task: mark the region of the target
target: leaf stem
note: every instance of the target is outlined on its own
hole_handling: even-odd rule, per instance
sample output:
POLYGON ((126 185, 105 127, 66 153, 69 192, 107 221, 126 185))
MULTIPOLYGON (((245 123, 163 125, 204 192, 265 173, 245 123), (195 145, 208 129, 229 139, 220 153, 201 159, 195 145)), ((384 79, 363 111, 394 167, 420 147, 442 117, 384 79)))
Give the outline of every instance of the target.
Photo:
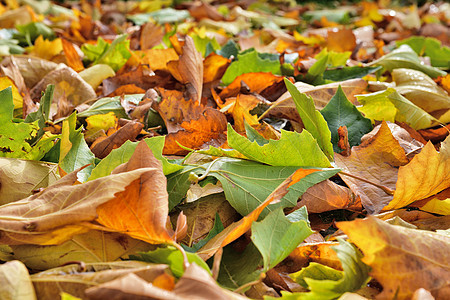
POLYGON ((390 195, 394 195, 395 190, 393 190, 385 186, 380 185, 376 183, 370 181, 346 172, 340 171, 339 174, 341 174, 367 183, 377 187, 383 190, 386 194, 390 195))
POLYGON ((198 178, 197 180, 198 182, 204 179, 208 176, 211 169, 214 164, 220 159, 222 158, 220 157, 218 158, 217 158, 211 162, 209 166, 208 166, 203 174, 199 177, 198 178))

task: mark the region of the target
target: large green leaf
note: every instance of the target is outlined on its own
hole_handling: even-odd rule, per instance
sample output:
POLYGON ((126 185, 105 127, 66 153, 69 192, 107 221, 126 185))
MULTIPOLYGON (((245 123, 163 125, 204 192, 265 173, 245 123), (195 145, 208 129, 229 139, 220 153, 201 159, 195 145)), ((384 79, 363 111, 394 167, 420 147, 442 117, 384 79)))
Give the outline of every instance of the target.
POLYGON ((27 123, 21 122, 17 123, 13 122, 13 114, 14 108, 12 90, 10 86, 0 92, 0 157, 25 158, 32 150, 32 146, 26 141, 30 140, 36 136, 39 128, 37 120, 31 123, 27 123))
MULTIPOLYGON (((90 181, 105 176, 110 175, 112 170, 119 165, 128 161, 131 157, 138 143, 139 142, 132 142, 128 140, 122 145, 119 148, 112 150, 110 154, 103 159, 96 165, 91 174, 88 180, 90 181)), ((168 161, 165 157, 162 156, 162 150, 164 146, 164 136, 154 137, 145 139, 145 141, 148 146, 152 151, 155 157, 162 162, 164 174, 167 175, 175 172, 183 168, 182 166, 170 163, 168 161)))
POLYGON ((49 27, 43 23, 39 22, 33 22, 23 25, 16 25, 18 32, 13 35, 13 38, 19 41, 20 45, 25 46, 32 46, 35 39, 41 36, 45 39, 54 39, 56 36, 54 31, 49 27))
POLYGON ((357 96, 358 101, 364 106, 357 108, 366 115, 365 116, 373 120, 383 120, 392 122, 396 121, 405 122, 413 128, 417 130, 431 127, 440 123, 435 118, 398 93, 395 89, 389 88, 383 91, 357 96))
POLYGON ((93 62, 93 64, 105 64, 110 66, 114 71, 118 71, 127 61, 131 56, 129 48, 129 43, 131 43, 127 40, 127 36, 128 35, 124 34, 119 36, 110 44, 100 37, 97 39, 97 45, 85 44, 80 48, 86 56, 89 61, 93 62))
POLYGON ((260 268, 263 260, 261 255, 253 243, 249 243, 243 252, 237 251, 230 246, 224 248, 219 274, 217 281, 226 288, 234 290, 247 283, 257 280, 263 271, 260 268))
POLYGON ((88 117, 93 115, 102 114, 106 114, 113 111, 115 115, 119 118, 128 118, 128 117, 124 109, 121 105, 119 96, 115 97, 108 97, 102 98, 98 100, 87 109, 83 111, 78 114, 79 117, 88 117))
MULTIPOLYGON (((299 168, 291 166, 292 167, 271 166, 265 165, 255 162, 229 158, 218 158, 211 167, 208 175, 216 177, 221 183, 227 200, 240 214, 244 216, 250 213, 258 206, 288 177, 299 168)), ((310 187, 336 174, 340 169, 322 169, 321 171, 312 173, 293 185, 289 187, 289 192, 283 197, 279 203, 269 205, 261 215, 262 217, 279 207, 290 207, 295 206, 299 197, 310 187)))
POLYGON ((301 118, 306 130, 316 139, 318 144, 330 161, 332 161, 334 156, 333 147, 331 141, 331 134, 326 121, 319 111, 315 109, 314 100, 310 97, 305 94, 299 92, 297 88, 289 80, 285 79, 285 84, 295 103, 298 112, 301 118))
MULTIPOLYGON (((228 123, 228 142, 229 146, 235 149, 250 159, 274 166, 298 166, 329 167, 331 166, 329 161, 320 148, 317 142, 309 132, 305 130, 301 133, 287 131, 281 130, 281 136, 279 140, 269 140, 264 144, 260 143, 256 140, 252 141, 240 135, 228 123)), ((254 135, 260 135, 252 128, 248 125, 246 130, 254 135)))
POLYGON ((327 105, 321 111, 321 113, 324 117, 327 123, 331 133, 331 140, 333 144, 334 151, 338 153, 342 151, 337 145, 339 140, 338 129, 341 126, 346 126, 348 131, 348 137, 350 146, 355 146, 360 144, 362 136, 372 130, 372 126, 371 121, 363 116, 358 110, 346 97, 340 85, 338 90, 327 105))
POLYGON ((418 55, 425 56, 429 56, 432 66, 437 67, 449 69, 450 67, 450 48, 446 46, 443 46, 441 42, 435 38, 419 36, 414 36, 400 41, 396 41, 397 46, 405 44, 409 45, 418 55))
POLYGON ((300 220, 292 222, 285 216, 282 208, 277 209, 268 214, 262 221, 253 223, 251 229, 252 234, 251 238, 263 257, 264 265, 263 270, 267 271, 275 266, 285 258, 307 237, 313 233, 308 224, 306 207, 303 206, 301 209, 297 210, 293 213, 300 216, 300 220))
POLYGON ((227 69, 222 78, 222 82, 226 85, 230 84, 234 79, 240 75, 247 73, 260 72, 269 72, 275 74, 281 74, 281 66, 279 60, 257 52, 255 49, 250 49, 245 51, 238 54, 237 58, 238 60, 233 62, 227 69))
MULTIPOLYGON (((183 255, 179 250, 172 246, 162 247, 155 250, 142 253, 142 252, 137 255, 130 255, 130 259, 135 260, 168 265, 175 276, 180 277, 184 274, 183 259, 183 255)), ((186 253, 189 263, 195 263, 210 273, 210 270, 208 266, 197 254, 193 253, 186 253)))
POLYGON ((445 76, 447 73, 436 68, 422 64, 418 56, 411 47, 405 44, 401 46, 393 51, 383 56, 377 60, 370 63, 369 66, 376 65, 382 66, 385 70, 391 71, 398 68, 405 68, 417 70, 422 72, 433 78, 440 76, 445 76))
POLYGON ((351 67, 342 67, 333 69, 325 70, 323 73, 323 77, 325 80, 340 81, 338 82, 357 78, 361 78, 367 75, 375 72, 382 68, 381 66, 375 67, 369 67, 353 66, 351 67))
POLYGON ((91 165, 78 172, 77 176, 80 182, 86 181, 92 171, 95 160, 95 157, 87 145, 82 132, 82 128, 76 129, 76 113, 74 113, 69 117, 63 121, 62 132, 60 144, 60 152, 59 165, 67 174, 86 165, 91 165))
POLYGON ((353 292, 365 286, 370 278, 368 274, 370 267, 366 265, 361 261, 362 255, 360 251, 353 245, 341 239, 338 239, 340 245, 332 247, 342 264, 343 271, 339 271, 334 269, 314 262, 310 263, 308 267, 304 268, 298 272, 290 275, 297 283, 310 290, 308 293, 292 293, 282 292, 282 299, 321 299, 325 300, 330 299, 335 299, 347 292, 353 292))

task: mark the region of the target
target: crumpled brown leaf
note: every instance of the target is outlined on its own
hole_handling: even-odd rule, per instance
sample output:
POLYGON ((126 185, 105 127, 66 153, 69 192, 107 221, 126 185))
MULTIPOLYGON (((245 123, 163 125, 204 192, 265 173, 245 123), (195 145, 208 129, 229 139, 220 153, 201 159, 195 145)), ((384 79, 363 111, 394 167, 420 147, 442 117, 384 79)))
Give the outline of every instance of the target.
POLYGON ((186 85, 188 95, 190 99, 199 103, 201 102, 203 83, 203 59, 201 54, 196 50, 194 42, 190 36, 186 36, 184 45, 182 47, 182 53, 181 53, 178 61, 170 61, 167 65, 172 75, 180 82, 186 85))

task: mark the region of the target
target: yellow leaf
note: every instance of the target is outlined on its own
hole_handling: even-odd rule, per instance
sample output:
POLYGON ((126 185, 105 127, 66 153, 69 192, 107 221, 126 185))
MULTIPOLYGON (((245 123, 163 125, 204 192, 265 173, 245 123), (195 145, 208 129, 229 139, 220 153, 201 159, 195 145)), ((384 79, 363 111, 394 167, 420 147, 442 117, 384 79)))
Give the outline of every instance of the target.
POLYGON ((448 253, 450 246, 450 237, 442 234, 420 230, 406 228, 401 226, 391 225, 374 217, 370 217, 349 222, 340 222, 335 224, 348 235, 349 239, 359 247, 364 254, 362 260, 373 269, 369 274, 383 286, 383 290, 378 299, 410 299, 417 289, 423 288, 431 292, 436 299, 447 299, 450 294, 450 257, 448 253))
POLYGON ((36 56, 46 60, 50 60, 61 52, 63 51, 63 47, 62 42, 60 38, 58 38, 52 41, 48 40, 44 40, 44 39, 41 34, 35 41, 35 45, 26 49, 28 50, 30 55, 36 56))
POLYGON ((406 165, 399 168, 397 182, 393 200, 383 209, 387 210, 401 208, 417 200, 420 200, 434 195, 450 186, 450 139, 448 136, 441 144, 440 153, 436 151, 432 143, 428 142, 419 154, 418 154, 406 165))
POLYGON ((23 98, 18 90, 18 89, 15 84, 9 77, 5 76, 1 76, 0 79, 0 90, 2 90, 10 86, 11 86, 12 90, 13 97, 14 109, 19 109, 23 107, 23 98))
POLYGON ((87 118, 86 119, 87 125, 85 135, 88 136, 94 134, 100 130, 108 131, 108 129, 112 128, 116 128, 117 121, 117 117, 115 116, 114 112, 110 112, 106 114, 103 114, 93 115, 87 118))

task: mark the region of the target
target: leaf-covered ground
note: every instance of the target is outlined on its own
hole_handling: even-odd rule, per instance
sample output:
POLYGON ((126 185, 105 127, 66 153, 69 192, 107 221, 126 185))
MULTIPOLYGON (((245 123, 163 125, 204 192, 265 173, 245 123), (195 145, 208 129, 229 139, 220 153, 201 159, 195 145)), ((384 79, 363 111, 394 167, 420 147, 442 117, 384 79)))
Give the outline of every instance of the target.
POLYGON ((10 0, 0 1, 0 261, 0 299, 10 299, 294 299, 450 299, 450 132, 450 3, 430 2, 417 6, 405 1, 319 2, 297 3, 293 0, 203 1, 164 0, 150 1, 62 1, 10 0))

